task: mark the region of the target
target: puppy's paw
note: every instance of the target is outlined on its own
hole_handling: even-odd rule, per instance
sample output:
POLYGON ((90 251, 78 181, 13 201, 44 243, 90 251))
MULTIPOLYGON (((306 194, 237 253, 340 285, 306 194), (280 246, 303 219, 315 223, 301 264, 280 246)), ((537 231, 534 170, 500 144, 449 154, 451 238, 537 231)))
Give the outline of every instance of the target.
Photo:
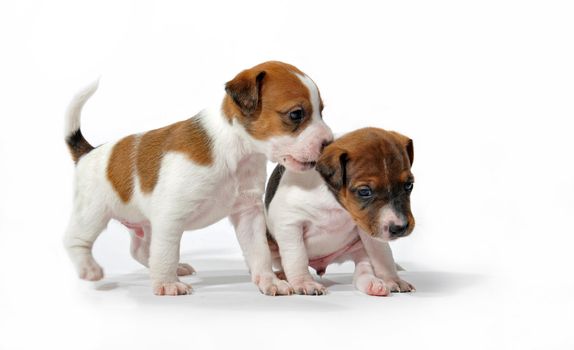
POLYGON ((293 294, 293 289, 290 284, 286 281, 280 279, 273 273, 268 274, 262 274, 254 276, 253 280, 263 294, 271 296, 282 295, 289 295, 293 294))
POLYGON ((155 282, 153 289, 154 294, 159 296, 166 295, 173 296, 190 294, 192 293, 192 289, 191 285, 181 282, 155 282))
POLYGON ((97 281, 102 279, 104 275, 101 267, 96 262, 92 260, 85 263, 78 267, 78 273, 80 278, 89 281, 97 281))
POLYGON ((195 270, 191 265, 184 263, 179 263, 178 266, 177 271, 177 275, 180 276, 184 276, 191 275, 195 274, 196 271, 195 270))
POLYGON ((387 296, 390 291, 385 285, 384 281, 372 275, 366 274, 367 275, 362 275, 357 278, 354 282, 355 288, 360 291, 366 294, 373 296, 387 296))
POLYGON ((412 286, 409 282, 402 280, 400 277, 396 276, 398 277, 387 278, 383 278, 386 287, 392 292, 397 292, 401 293, 408 292, 413 292, 416 290, 413 285, 412 286))
POLYGON ((323 295, 327 294, 326 288, 321 284, 313 280, 312 277, 308 277, 299 279, 290 282, 291 284, 297 294, 304 295, 323 295))

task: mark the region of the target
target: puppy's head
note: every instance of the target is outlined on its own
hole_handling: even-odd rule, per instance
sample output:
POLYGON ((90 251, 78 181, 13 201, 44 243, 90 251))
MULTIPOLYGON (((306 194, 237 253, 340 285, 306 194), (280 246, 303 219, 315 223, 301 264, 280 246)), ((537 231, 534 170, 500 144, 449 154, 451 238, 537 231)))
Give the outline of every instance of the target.
POLYGON ((323 105, 318 88, 311 79, 295 67, 281 62, 266 62, 241 72, 231 81, 227 82, 225 87, 227 95, 223 103, 223 111, 231 123, 237 122, 241 124, 257 146, 271 161, 278 162, 290 170, 303 171, 313 168, 320 155, 323 147, 333 139, 332 132, 322 119, 323 105))
POLYGON ((327 146, 317 164, 317 169, 338 201, 350 214, 360 228, 375 238, 386 241, 405 236, 411 233, 416 223, 410 209, 410 194, 413 188, 414 179, 411 170, 414 154, 412 140, 400 134, 375 128, 365 128, 347 134, 327 146))

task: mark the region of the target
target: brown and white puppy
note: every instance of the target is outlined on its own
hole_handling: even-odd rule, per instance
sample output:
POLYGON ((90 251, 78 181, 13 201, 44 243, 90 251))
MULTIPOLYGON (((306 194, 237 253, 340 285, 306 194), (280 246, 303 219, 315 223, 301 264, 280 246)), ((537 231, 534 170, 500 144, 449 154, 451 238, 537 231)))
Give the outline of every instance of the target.
POLYGON ((65 246, 81 278, 88 280, 100 280, 103 276, 102 269, 92 256, 92 245, 111 219, 116 219, 129 228, 132 237, 131 252, 135 259, 150 269, 154 293, 160 295, 188 294, 192 287, 179 281, 178 276, 195 272, 191 266, 179 262, 180 239, 184 231, 202 228, 228 216, 234 226, 253 280, 264 294, 290 294, 291 287, 272 273, 270 252, 267 243, 262 197, 265 185, 267 160, 275 161, 295 172, 312 169, 324 145, 332 140, 332 133, 322 119, 322 103, 318 89, 311 79, 295 67, 281 62, 266 62, 240 73, 225 85, 226 94, 221 105, 201 112, 192 118, 155 130, 129 136, 94 148, 85 140, 80 130, 80 114, 82 106, 97 88, 97 84, 91 85, 74 98, 67 112, 66 139, 76 165, 74 200, 73 210, 65 237, 65 246))
POLYGON ((323 274, 330 263, 351 260, 355 262, 354 284, 357 289, 371 295, 386 295, 391 291, 407 292, 413 290, 413 286, 399 277, 388 241, 409 235, 413 230, 415 223, 410 207, 410 194, 413 188, 414 179, 411 169, 414 155, 412 140, 398 133, 375 128, 364 128, 349 133, 337 139, 326 147, 317 164, 317 172, 297 173, 278 165, 270 178, 266 193, 267 220, 268 230, 273 238, 274 261, 296 292, 302 294, 324 294, 326 288, 314 281, 307 266, 313 267, 319 275, 323 274))

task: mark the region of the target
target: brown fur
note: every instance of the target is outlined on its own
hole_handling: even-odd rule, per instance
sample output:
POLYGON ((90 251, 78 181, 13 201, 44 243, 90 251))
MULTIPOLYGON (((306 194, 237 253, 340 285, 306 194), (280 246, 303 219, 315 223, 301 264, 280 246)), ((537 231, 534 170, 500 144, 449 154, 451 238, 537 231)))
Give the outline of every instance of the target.
POLYGON ((414 155, 413 151, 412 140, 400 134, 375 128, 363 128, 345 135, 326 147, 317 165, 317 169, 321 174, 340 203, 351 215, 361 229, 373 235, 379 232, 378 221, 378 215, 381 208, 392 201, 400 201, 401 211, 406 215, 409 225, 409 234, 414 227, 414 219, 410 210, 410 202, 407 195, 401 191, 406 181, 414 179, 410 169, 414 155), (367 185, 377 194, 372 202, 366 203, 356 196, 356 189, 363 185, 367 185))
POLYGON ((291 65, 275 61, 269 61, 243 71, 225 85, 228 94, 224 99, 222 108, 229 121, 237 119, 255 139, 263 140, 273 136, 284 134, 298 135, 309 123, 313 112, 309 90, 294 73, 305 75, 300 70, 291 65), (300 124, 294 124, 289 118, 289 112, 299 107, 304 109, 305 117, 300 124))
MULTIPOLYGON (((223 102, 222 109, 230 123, 236 118, 246 129, 248 133, 256 139, 263 140, 273 136, 286 134, 297 135, 310 123, 313 112, 309 90, 294 73, 305 74, 293 66, 281 62, 269 61, 243 71, 226 84, 226 95, 223 102), (299 123, 292 123, 288 114, 296 108, 302 108, 306 117, 299 123)), ((126 137, 114 147, 108 168, 108 178, 124 203, 130 200, 133 190, 133 175, 137 173, 142 192, 147 193, 152 192, 158 182, 161 160, 166 153, 171 151, 185 153, 190 160, 200 165, 209 166, 214 161, 209 137, 198 119, 194 118, 144 133, 138 140, 133 136, 126 137)), ((320 100, 321 110, 323 104, 320 100)))
POLYGON ((121 140, 114 146, 108 167, 108 178, 123 202, 128 202, 133 192, 134 180, 133 182, 134 171, 137 172, 142 192, 147 193, 152 192, 158 180, 162 157, 169 152, 179 152, 184 154, 193 162, 199 165, 208 166, 213 163, 213 158, 210 139, 198 118, 194 117, 165 127, 147 132, 137 139, 133 134, 121 140))
POLYGON ((122 139, 116 143, 113 149, 108 163, 107 172, 107 176, 113 187, 118 194, 121 200, 125 203, 129 202, 133 192, 133 177, 135 162, 135 144, 136 138, 133 134, 122 139))
POLYGON ((184 153, 189 159, 197 164, 204 166, 208 166, 212 164, 213 160, 212 151, 209 137, 200 122, 196 117, 191 119, 173 124, 166 127, 150 131, 142 135, 141 139, 138 146, 137 159, 137 171, 140 182, 141 190, 145 193, 152 192, 158 180, 161 161, 164 154, 171 151, 184 153))

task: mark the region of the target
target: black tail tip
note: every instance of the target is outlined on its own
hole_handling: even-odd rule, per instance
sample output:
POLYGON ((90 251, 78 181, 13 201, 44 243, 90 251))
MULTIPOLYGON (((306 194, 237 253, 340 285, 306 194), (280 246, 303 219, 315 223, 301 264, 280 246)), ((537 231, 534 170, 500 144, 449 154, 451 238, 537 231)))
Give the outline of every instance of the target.
POLYGON ((66 142, 68 146, 71 153, 73 159, 76 164, 80 158, 94 149, 94 147, 90 144, 87 141, 82 134, 80 128, 74 132, 66 137, 66 142))

